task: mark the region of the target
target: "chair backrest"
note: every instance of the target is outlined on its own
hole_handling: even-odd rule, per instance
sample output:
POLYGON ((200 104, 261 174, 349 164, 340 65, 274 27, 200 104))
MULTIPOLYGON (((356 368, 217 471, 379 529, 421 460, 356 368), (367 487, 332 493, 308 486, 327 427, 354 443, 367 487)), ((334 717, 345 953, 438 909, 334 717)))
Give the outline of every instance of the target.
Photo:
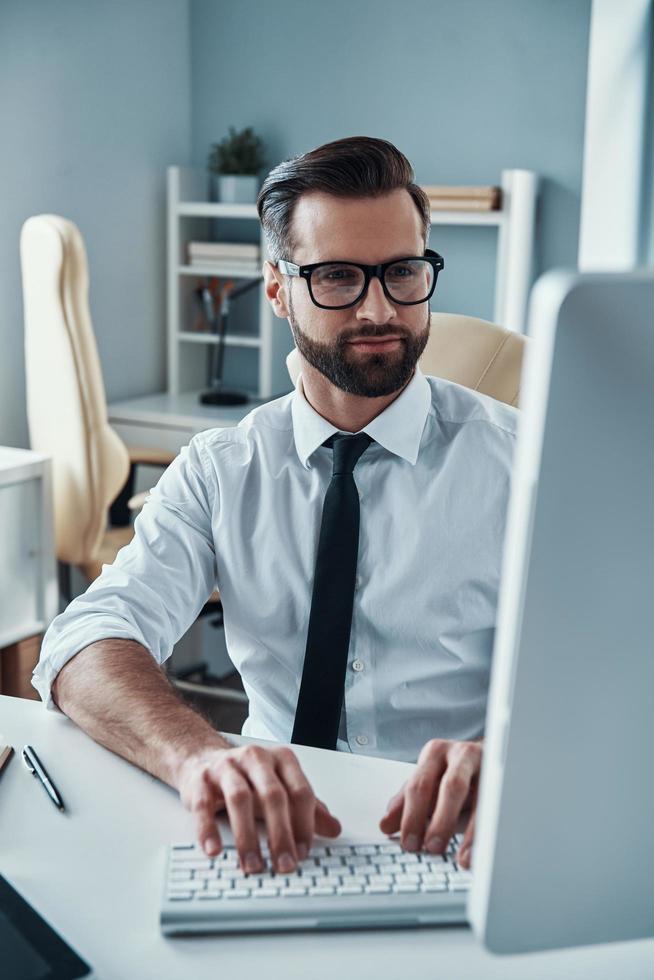
POLYGON ((108 424, 105 392, 88 303, 88 268, 83 238, 73 222, 55 215, 37 215, 27 220, 22 228, 20 244, 24 304, 27 410, 31 447, 52 457, 56 551, 58 559, 78 565, 91 559, 99 545, 106 527, 108 507, 124 484, 130 468, 127 449, 108 424))
MULTIPOLYGON (((518 406, 521 368, 526 337, 478 318, 446 313, 432 313, 429 339, 420 361, 420 367, 424 374, 445 378, 514 406, 518 406)), ((287 357, 287 366, 292 380, 295 385, 301 368, 298 350, 294 348, 287 357)))

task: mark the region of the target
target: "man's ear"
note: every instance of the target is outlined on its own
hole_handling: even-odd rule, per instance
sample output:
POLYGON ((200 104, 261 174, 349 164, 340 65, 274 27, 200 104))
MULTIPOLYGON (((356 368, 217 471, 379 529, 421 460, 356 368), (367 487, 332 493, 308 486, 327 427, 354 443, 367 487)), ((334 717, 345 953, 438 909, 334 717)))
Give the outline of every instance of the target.
POLYGON ((265 261, 263 267, 263 271, 265 290, 266 296, 272 307, 274 312, 277 317, 286 319, 289 315, 287 290, 288 286, 282 273, 269 261, 265 261))

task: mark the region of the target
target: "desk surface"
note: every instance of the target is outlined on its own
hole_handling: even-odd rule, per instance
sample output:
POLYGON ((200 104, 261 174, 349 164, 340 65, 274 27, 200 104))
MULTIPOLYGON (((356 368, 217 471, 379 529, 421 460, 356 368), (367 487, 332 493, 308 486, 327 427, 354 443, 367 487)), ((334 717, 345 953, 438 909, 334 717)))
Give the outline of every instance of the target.
MULTIPOLYGON (((452 980, 616 980, 642 980, 654 976, 654 940, 516 957, 493 957, 480 948, 467 928, 317 933, 163 939, 159 932, 158 918, 163 869, 163 845, 172 840, 193 838, 192 820, 171 789, 93 742, 66 717, 49 712, 39 703, 0 696, 0 737, 19 751, 26 742, 35 747, 63 796, 68 811, 61 815, 15 754, 0 779, 0 870, 93 966, 100 980, 204 980, 255 980, 331 980, 340 973, 344 980, 397 980, 401 977, 452 980)), ((388 799, 412 769, 409 764, 299 747, 295 749, 315 790, 341 819, 346 840, 381 839, 376 823, 388 799)))
POLYGON ((177 395, 162 392, 112 403, 108 407, 108 418, 111 423, 148 424, 166 427, 183 427, 198 431, 213 427, 227 427, 235 425, 258 405, 264 404, 264 400, 252 397, 247 404, 235 406, 218 406, 204 405, 199 402, 198 392, 188 392, 177 395))

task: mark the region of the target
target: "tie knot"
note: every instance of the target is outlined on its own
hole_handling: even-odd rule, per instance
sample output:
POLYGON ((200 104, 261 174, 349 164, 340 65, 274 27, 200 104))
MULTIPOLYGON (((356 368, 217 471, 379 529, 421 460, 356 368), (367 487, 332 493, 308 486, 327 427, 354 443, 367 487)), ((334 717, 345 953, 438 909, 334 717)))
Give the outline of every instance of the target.
POLYGON ((335 434, 323 444, 333 449, 333 476, 339 475, 352 474, 357 462, 370 443, 374 440, 364 432, 356 435, 335 434))

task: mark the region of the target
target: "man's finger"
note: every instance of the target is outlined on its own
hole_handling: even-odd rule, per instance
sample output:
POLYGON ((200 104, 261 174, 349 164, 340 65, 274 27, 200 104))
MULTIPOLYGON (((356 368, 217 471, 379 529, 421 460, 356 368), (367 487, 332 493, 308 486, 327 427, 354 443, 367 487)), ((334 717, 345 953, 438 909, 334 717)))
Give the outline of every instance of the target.
POLYGON ((407 783, 404 795, 404 802, 400 830, 402 847, 410 851, 417 851, 422 848, 427 824, 432 812, 446 764, 445 757, 439 756, 432 763, 421 765, 407 783))
POLYGON ((315 832, 322 836, 331 837, 331 838, 339 836, 342 831, 342 827, 339 820, 330 812, 326 804, 322 801, 317 799, 315 810, 315 832))
POLYGON ((305 860, 312 845, 314 835, 316 802, 312 788, 302 770, 296 756, 291 749, 283 748, 273 752, 276 771, 288 794, 291 822, 298 860, 305 860))
POLYGON ((431 853, 443 853, 455 830, 457 821, 468 796, 473 778, 478 771, 478 759, 476 754, 467 749, 450 754, 447 768, 440 784, 435 810, 425 836, 425 847, 431 853))
POLYGON ((262 808, 274 870, 279 873, 287 873, 295 869, 297 862, 297 855, 291 820, 290 808, 286 789, 276 772, 273 756, 268 750, 252 745, 239 758, 240 766, 254 789, 262 808))
POLYGON ((391 798, 388 803, 386 812, 380 821, 379 826, 383 833, 392 834, 399 831, 404 802, 404 786, 400 791, 391 798))
POLYGON ((214 777, 219 783, 224 799, 229 821, 242 870, 247 873, 253 873, 262 869, 263 864, 254 816, 254 802, 252 788, 244 774, 240 771, 235 762, 229 761, 222 764, 219 771, 214 777))
POLYGON ((217 826, 215 817, 216 805, 216 794, 207 777, 208 773, 203 773, 196 786, 190 791, 190 795, 186 803, 194 818, 196 831, 196 838, 208 856, 213 857, 222 850, 222 842, 220 833, 217 826))
POLYGON ((457 854, 457 863, 462 867, 466 869, 470 869, 472 844, 474 839, 478 788, 475 785, 472 806, 472 811, 467 825, 461 845, 457 854))

